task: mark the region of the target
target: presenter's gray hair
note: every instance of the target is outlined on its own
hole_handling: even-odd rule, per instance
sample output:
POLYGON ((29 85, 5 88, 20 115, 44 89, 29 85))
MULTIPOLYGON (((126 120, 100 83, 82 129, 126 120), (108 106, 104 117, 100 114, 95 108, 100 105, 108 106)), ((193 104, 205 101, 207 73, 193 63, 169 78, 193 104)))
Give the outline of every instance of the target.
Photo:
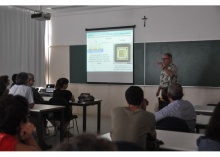
POLYGON ((166 53, 163 55, 165 55, 172 59, 172 54, 170 53, 166 53))

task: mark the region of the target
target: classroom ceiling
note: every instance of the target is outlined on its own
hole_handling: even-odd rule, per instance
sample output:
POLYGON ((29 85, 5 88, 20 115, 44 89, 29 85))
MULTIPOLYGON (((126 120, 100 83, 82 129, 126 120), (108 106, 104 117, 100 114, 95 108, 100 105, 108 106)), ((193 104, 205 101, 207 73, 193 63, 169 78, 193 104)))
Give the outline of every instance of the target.
POLYGON ((121 7, 119 6, 108 5, 104 6, 98 5, 99 6, 91 5, 67 5, 69 6, 65 5, 50 5, 36 6, 38 5, 32 6, 25 5, 21 6, 15 6, 17 7, 30 10, 35 11, 41 11, 47 13, 52 13, 50 14, 54 15, 62 13, 74 12, 85 11, 101 9, 111 8, 116 7, 121 7))

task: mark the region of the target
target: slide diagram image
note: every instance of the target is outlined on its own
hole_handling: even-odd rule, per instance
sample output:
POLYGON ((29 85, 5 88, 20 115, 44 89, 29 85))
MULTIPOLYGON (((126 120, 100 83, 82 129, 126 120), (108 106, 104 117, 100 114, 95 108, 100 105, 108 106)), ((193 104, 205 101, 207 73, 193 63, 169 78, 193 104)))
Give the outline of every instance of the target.
POLYGON ((130 62, 130 45, 128 44, 116 44, 115 47, 115 56, 114 54, 115 58, 115 62, 130 62))

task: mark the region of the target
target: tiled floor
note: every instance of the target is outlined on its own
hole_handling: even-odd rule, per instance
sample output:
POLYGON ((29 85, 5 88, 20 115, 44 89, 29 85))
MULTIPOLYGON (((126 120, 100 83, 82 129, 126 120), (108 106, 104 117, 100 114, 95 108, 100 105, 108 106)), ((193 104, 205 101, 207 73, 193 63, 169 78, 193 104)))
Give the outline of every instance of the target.
MULTIPOLYGON (((89 133, 96 134, 97 136, 97 116, 87 115, 87 128, 86 132, 89 133)), ((49 136, 52 134, 53 134, 53 128, 50 128, 50 133, 46 138, 45 142, 48 144, 50 144, 54 147, 51 150, 55 147, 60 143, 60 136, 59 132, 54 136, 47 138, 49 136)), ((104 134, 110 131, 110 117, 101 117, 101 129, 100 134, 104 134)), ((78 117, 77 121, 79 130, 79 134, 83 133, 82 128, 82 116, 80 115, 78 115, 78 117)), ((75 136, 78 135, 77 130, 75 125, 75 128, 74 128, 69 131, 75 135, 75 136)), ((68 139, 68 138, 65 138, 64 141, 67 141, 68 139)), ((70 140, 74 137, 72 137, 68 140, 70 140)))

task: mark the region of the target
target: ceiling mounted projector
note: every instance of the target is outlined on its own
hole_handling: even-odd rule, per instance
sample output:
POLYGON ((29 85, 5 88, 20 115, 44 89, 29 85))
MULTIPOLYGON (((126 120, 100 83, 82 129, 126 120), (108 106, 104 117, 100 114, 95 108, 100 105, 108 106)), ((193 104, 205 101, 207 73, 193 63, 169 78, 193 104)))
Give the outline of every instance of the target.
POLYGON ((50 14, 50 13, 37 12, 31 15, 31 17, 32 19, 42 21, 50 20, 51 15, 50 14))

